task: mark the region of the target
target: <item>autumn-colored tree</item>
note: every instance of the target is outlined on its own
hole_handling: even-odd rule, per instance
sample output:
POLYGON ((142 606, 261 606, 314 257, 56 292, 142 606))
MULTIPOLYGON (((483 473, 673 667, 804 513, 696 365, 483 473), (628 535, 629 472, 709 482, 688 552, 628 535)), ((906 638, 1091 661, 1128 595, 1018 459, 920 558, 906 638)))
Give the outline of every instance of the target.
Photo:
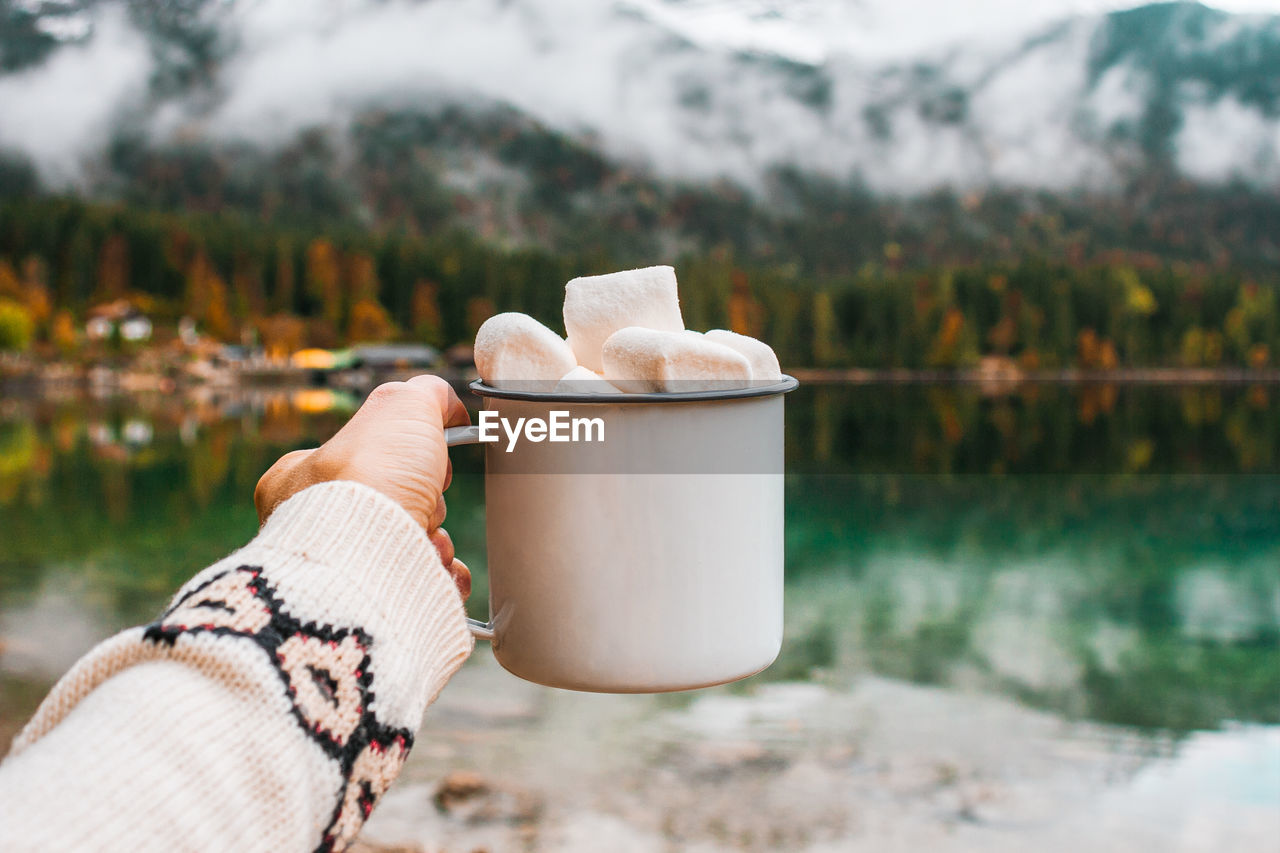
POLYGON ((321 316, 334 329, 341 327, 345 311, 341 282, 341 269, 339 253, 332 243, 323 238, 317 238, 309 242, 306 253, 306 271, 305 275, 308 294, 319 302, 321 316))
POLYGON ((1096 367, 1098 361, 1099 341, 1097 334, 1093 328, 1086 327, 1077 332, 1076 345, 1076 361, 1079 366, 1086 369, 1096 367))
POLYGON ((1197 326, 1192 326, 1183 333, 1180 343, 1180 356, 1183 367, 1201 367, 1205 362, 1205 339, 1204 330, 1197 326))
POLYGON ((28 255, 22 263, 21 276, 26 306, 37 326, 44 326, 53 314, 53 303, 48 281, 48 264, 38 255, 28 255))
POLYGON ((7 299, 0 299, 0 351, 23 352, 30 344, 34 331, 34 323, 27 309, 20 303, 7 299))
MULTIPOLYGON (((1276 364, 1280 346, 1280 279, 1272 268, 1235 269, 1226 255, 1219 262, 1163 260, 1149 253, 1099 251, 1049 217, 1036 216, 1016 227, 1041 230, 1061 252, 1026 256, 996 251, 991 262, 920 252, 920 242, 900 229, 864 228, 859 268, 822 261, 833 239, 819 233, 805 243, 808 254, 747 253, 742 244, 726 237, 671 260, 680 272, 682 312, 689 329, 730 328, 766 339, 787 364, 855 364, 875 367, 964 366, 983 354, 1007 356, 1026 366, 1251 366, 1276 364)), ((532 246, 514 251, 447 230, 344 231, 341 250, 326 233, 214 213, 164 213, 61 199, 17 199, 0 197, 0 288, 36 321, 36 339, 53 338, 52 322, 58 311, 80 312, 107 296, 156 301, 150 315, 160 335, 185 308, 208 331, 232 339, 258 315, 296 314, 307 326, 307 341, 341 347, 352 329, 369 329, 349 315, 359 301, 373 299, 394 326, 440 346, 471 340, 479 323, 496 311, 523 310, 553 324, 563 281, 575 275, 605 272, 628 262, 600 247, 562 256, 532 246)))
POLYGON ((812 356, 816 364, 828 366, 838 362, 840 351, 838 329, 830 293, 826 291, 818 291, 813 294, 812 305, 813 337, 812 356))
POLYGON ((348 300, 351 305, 367 300, 377 300, 379 296, 379 285, 375 261, 370 254, 363 252, 353 252, 346 257, 346 275, 348 300))
POLYGON ((753 337, 760 337, 762 331, 764 315, 764 308, 752 294, 747 274, 741 270, 735 269, 731 276, 731 289, 728 306, 729 326, 731 331, 753 337))
POLYGON ((994 275, 989 278, 989 285, 992 290, 1002 295, 1000 316, 987 332, 986 338, 991 354, 1008 355, 1019 345, 1022 328, 1023 299, 1020 290, 1008 288, 1008 278, 1003 275, 994 275))
POLYGON ((5 298, 17 302, 23 301, 24 295, 21 282, 13 267, 7 260, 0 258, 0 298, 5 298))
POLYGON ((274 361, 283 361, 306 345, 307 324, 292 314, 273 314, 256 322, 257 334, 262 344, 262 350, 268 358, 274 361))
POLYGON ((493 301, 487 297, 477 296, 468 299, 466 305, 466 319, 468 339, 473 340, 476 332, 486 319, 496 313, 493 301))
POLYGON ((266 356, 270 359, 281 361, 286 359, 305 345, 306 325, 299 317, 284 313, 278 313, 258 321, 257 328, 266 356))
POLYGON ((204 252, 200 251, 195 255, 188 270, 185 305, 186 312, 202 325, 205 332, 221 340, 233 340, 237 335, 237 329, 228 306, 227 285, 204 252))
POLYGON ((1108 338, 1099 337, 1091 327, 1081 330, 1077 338, 1077 363, 1081 368, 1096 370, 1113 370, 1119 366, 1119 357, 1114 342, 1108 338))
POLYGON ((926 358, 926 363, 932 367, 953 367, 961 365, 966 356, 964 344, 965 320, 964 313, 954 306, 947 309, 943 315, 937 332, 933 340, 926 358))
POLYGON ((54 314, 51 322, 49 335, 50 341, 62 356, 67 357, 71 356, 78 347, 79 341, 74 319, 68 310, 60 310, 54 314))
POLYGON ((395 328, 385 308, 375 299, 367 298, 357 301, 351 308, 347 339, 352 342, 374 342, 388 340, 395 335, 395 328))
POLYGON ((1119 306, 1113 309, 1112 337, 1121 344, 1128 359, 1135 362, 1144 362, 1148 359, 1151 346, 1150 318, 1159 308, 1155 294, 1134 268, 1127 265, 1122 265, 1111 270, 1111 278, 1119 284, 1119 306))
POLYGON ((1105 370, 1115 370, 1119 365, 1119 357, 1114 343, 1109 339, 1103 339, 1100 344, 1098 352, 1098 362, 1096 366, 1100 369, 1105 370))
POLYGON ((439 285, 433 281, 421 279, 414 284, 411 305, 411 327, 416 338, 434 346, 441 346, 445 343, 443 331, 443 318, 438 301, 439 285))
POLYGON ((1280 330, 1280 308, 1277 304, 1277 290, 1273 287, 1263 287, 1253 281, 1247 281, 1240 286, 1235 305, 1227 312, 1223 325, 1223 332, 1236 357, 1247 364, 1258 360, 1265 351, 1255 349, 1255 344, 1265 344, 1268 339, 1273 339, 1280 330))

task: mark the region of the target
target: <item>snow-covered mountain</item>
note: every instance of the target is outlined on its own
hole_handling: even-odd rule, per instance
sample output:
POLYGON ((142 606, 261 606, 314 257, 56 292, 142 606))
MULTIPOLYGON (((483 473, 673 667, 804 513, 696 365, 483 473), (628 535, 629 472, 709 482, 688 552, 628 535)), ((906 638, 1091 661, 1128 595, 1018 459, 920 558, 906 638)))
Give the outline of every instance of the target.
MULTIPOLYGON (((975 4, 741 0, 328 0, 178 0, 164 4, 89 0, 0 0, 0 148, 33 163, 43 182, 53 185, 91 181, 118 138, 163 148, 190 143, 277 149, 318 128, 342 141, 358 119, 377 109, 437 116, 459 106, 478 114, 501 110, 659 176, 697 182, 725 178, 749 188, 785 167, 892 195, 993 186, 1101 190, 1153 167, 1209 184, 1240 180, 1263 188, 1280 184, 1280 15, 1227 13, 1189 2, 1103 12, 1104 0, 1040 4, 995 0, 975 4)), ((452 166, 456 182, 494 165, 478 160, 452 166)))

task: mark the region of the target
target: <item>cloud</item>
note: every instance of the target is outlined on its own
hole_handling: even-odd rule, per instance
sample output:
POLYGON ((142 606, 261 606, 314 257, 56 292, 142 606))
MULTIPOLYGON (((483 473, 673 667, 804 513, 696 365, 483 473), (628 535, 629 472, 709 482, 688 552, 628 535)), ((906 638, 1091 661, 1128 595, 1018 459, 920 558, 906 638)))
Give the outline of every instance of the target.
MULTIPOLYGON (((235 9, 233 25, 241 45, 220 77, 226 100, 199 119, 199 128, 210 135, 269 144, 285 141, 305 127, 340 125, 361 109, 377 104, 428 109, 447 100, 507 104, 558 130, 589 135, 615 157, 646 162, 667 175, 698 180, 726 176, 750 184, 774 164, 791 163, 841 178, 862 171, 877 185, 885 175, 906 176, 911 190, 957 178, 975 178, 974 151, 952 131, 925 134, 905 152, 879 149, 868 136, 863 115, 876 71, 847 59, 830 68, 780 68, 770 60, 744 58, 733 43, 694 45, 664 24, 596 0, 437 0, 424 4, 351 2, 327 6, 325 15, 283 0, 262 0, 235 9), (829 107, 814 106, 826 86, 829 107)), ((919 130, 908 116, 903 129, 919 130)))
MULTIPOLYGON (((1084 95, 1084 64, 1097 20, 1076 23, 1061 42, 1021 55, 1022 38, 987 38, 962 51, 935 57, 942 77, 923 92, 910 73, 842 55, 813 66, 742 56, 743 39, 707 35, 713 28, 680 7, 651 0, 615 5, 586 0, 435 0, 429 3, 351 1, 315 8, 281 0, 260 0, 234 8, 231 24, 241 44, 220 77, 225 100, 198 120, 198 129, 213 136, 275 145, 307 127, 342 125, 360 110, 376 104, 429 109, 447 100, 507 104, 560 131, 588 134, 615 157, 646 162, 669 176, 698 180, 729 177, 750 186, 775 165, 791 164, 841 180, 857 175, 871 187, 888 192, 922 192, 941 185, 972 186, 993 181, 1055 188, 1106 179, 1109 166, 1097 148, 1081 141, 1073 120, 1073 103, 1084 95), (969 114, 951 125, 924 118, 922 100, 950 85, 972 91, 969 114), (887 140, 868 129, 866 110, 880 104, 893 131, 887 140)), ((697 3, 688 6, 723 22, 734 4, 697 3)), ((799 50, 796 32, 817 3, 795 9, 791 47, 799 50)), ((986 11, 1005 9, 1005 0, 985 0, 986 11)), ((168 119, 155 125, 167 134, 174 126, 168 119)))
MULTIPOLYGON (((839 180, 857 176, 875 190, 913 193, 947 185, 960 188, 994 183, 1055 188, 1108 183, 1120 158, 1141 154, 1109 133, 1140 120, 1146 94, 1142 73, 1118 67, 1093 86, 1084 74, 1099 18, 1080 18, 1027 49, 1027 27, 1057 15, 1120 7, 1114 0, 1054 0, 1038 6, 1017 0, 978 0, 961 8, 924 0, 849 5, 835 0, 795 0, 784 7, 769 0, 628 0, 606 4, 593 0, 328 0, 242 0, 210 14, 235 50, 218 66, 212 91, 139 109, 152 67, 151 50, 115 5, 105 7, 88 42, 61 47, 42 66, 0 78, 0 144, 31 154, 45 180, 65 184, 103 143, 114 118, 126 113, 160 141, 202 138, 280 146, 311 127, 343 128, 360 112, 377 106, 432 111, 446 104, 509 105, 552 128, 596 142, 612 157, 646 163, 665 175, 701 181, 726 176, 751 186, 772 166, 787 164, 839 180), (918 59, 887 62, 881 57, 965 36, 965 47, 910 54, 918 59), (743 53, 744 49, 774 49, 792 60, 743 53), (930 112, 939 104, 957 115, 942 119, 930 112)), ((1227 103, 1193 109, 1179 141, 1189 149, 1180 159, 1195 176, 1221 179, 1236 161, 1274 171, 1274 124, 1244 107, 1227 103), (1217 122, 1237 136, 1225 147, 1209 132, 1217 122)))
POLYGON ((45 63, 0 78, 0 149, 18 150, 31 158, 43 180, 55 186, 74 182, 80 174, 83 160, 101 151, 115 118, 122 108, 144 95, 153 63, 143 36, 127 23, 122 8, 110 6, 102 8, 94 22, 94 34, 87 41, 58 48, 45 63))
POLYGON ((1274 184, 1280 181, 1280 124, 1267 119, 1255 108, 1244 105, 1234 97, 1227 96, 1214 101, 1187 104, 1183 109, 1183 121, 1175 142, 1178 166, 1188 176, 1201 181, 1222 183, 1235 179, 1245 179, 1274 184))
POLYGON ((783 130, 798 121, 813 127, 810 111, 779 92, 780 85, 759 73, 743 76, 728 52, 713 53, 692 49, 660 27, 592 0, 563 0, 554 4, 517 0, 436 0, 430 3, 348 3, 317 16, 307 7, 281 0, 262 0, 234 12, 240 47, 223 71, 220 83, 227 96, 215 110, 198 118, 199 128, 215 137, 244 139, 269 144, 286 140, 305 127, 343 124, 358 110, 377 105, 430 108, 447 100, 480 104, 506 103, 558 130, 593 135, 615 156, 651 160, 670 173, 698 177, 726 174, 747 176, 781 151, 792 153, 809 142, 783 130), (679 108, 682 94, 693 85, 714 93, 724 104, 704 115, 679 108))
POLYGON ((416 104, 448 92, 487 101, 508 102, 549 122, 564 126, 599 117, 606 102, 617 119, 626 106, 612 102, 620 95, 613 85, 610 60, 628 49, 626 34, 611 26, 607 6, 582 0, 566 0, 555 7, 556 15, 546 15, 539 4, 490 0, 440 0, 423 4, 355 2, 326 7, 329 14, 316 15, 310 6, 282 0, 261 0, 237 10, 235 25, 242 44, 222 75, 228 98, 209 119, 212 132, 267 139, 291 134, 300 127, 332 123, 369 104, 416 104))

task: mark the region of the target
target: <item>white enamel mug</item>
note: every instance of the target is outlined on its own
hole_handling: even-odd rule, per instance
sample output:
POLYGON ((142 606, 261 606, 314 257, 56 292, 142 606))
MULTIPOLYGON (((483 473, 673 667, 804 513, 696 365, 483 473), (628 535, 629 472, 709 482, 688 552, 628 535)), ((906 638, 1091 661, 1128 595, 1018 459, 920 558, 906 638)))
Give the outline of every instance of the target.
MULTIPOLYGON (((783 623, 783 395, 798 385, 786 376, 781 383, 732 391, 649 394, 558 394, 497 389, 476 381, 469 387, 485 399, 483 408, 512 425, 522 418, 586 420, 576 442, 521 439, 512 445, 504 429, 496 429, 499 439, 485 447, 490 622, 469 621, 476 636, 491 640, 496 660, 514 675, 543 685, 593 692, 642 693, 694 689, 741 679, 768 667, 780 651, 783 623)), ((447 430, 450 446, 480 441, 480 424, 447 430)))

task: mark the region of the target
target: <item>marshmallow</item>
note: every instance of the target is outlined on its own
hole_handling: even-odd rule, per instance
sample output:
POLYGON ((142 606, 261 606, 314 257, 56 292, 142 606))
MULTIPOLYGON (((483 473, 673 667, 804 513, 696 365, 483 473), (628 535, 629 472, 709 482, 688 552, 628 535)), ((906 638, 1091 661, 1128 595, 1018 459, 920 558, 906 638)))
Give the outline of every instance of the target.
POLYGON ((752 377, 751 368, 746 357, 730 348, 708 340, 703 336, 683 331, 662 331, 632 326, 619 330, 606 341, 602 352, 606 379, 625 392, 681 392, 731 389, 749 386, 752 377))
POLYGON ((474 346, 474 356, 478 372, 485 383, 494 387, 521 390, 551 390, 559 378, 577 366, 573 353, 564 339, 529 316, 521 313, 510 312, 494 315, 484 322, 477 333, 474 346))
POLYGON ((730 348, 746 357, 751 366, 753 384, 763 384, 769 382, 781 382, 782 376, 778 359, 771 347, 757 339, 729 331, 716 329, 705 333, 706 339, 730 348))
POLYGON ((561 378, 555 388, 555 393, 578 394, 607 393, 621 393, 619 389, 610 383, 598 374, 582 366, 576 366, 561 378))
POLYGON ((679 306, 675 273, 670 266, 654 266, 603 275, 576 278, 566 283, 563 313, 568 342, 580 364, 596 372, 602 371, 602 348, 606 340, 620 328, 636 326, 665 331, 681 331, 684 326, 679 306))

